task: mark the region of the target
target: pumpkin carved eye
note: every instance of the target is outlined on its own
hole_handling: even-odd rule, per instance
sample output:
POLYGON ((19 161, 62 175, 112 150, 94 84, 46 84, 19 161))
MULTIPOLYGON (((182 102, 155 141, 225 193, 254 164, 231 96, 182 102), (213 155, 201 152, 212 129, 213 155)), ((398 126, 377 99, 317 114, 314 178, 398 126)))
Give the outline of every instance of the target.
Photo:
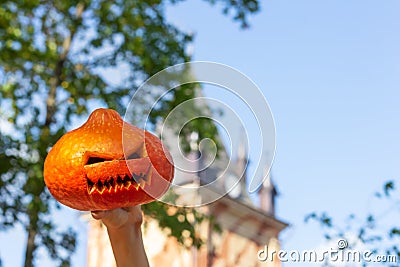
MULTIPOLYGON (((114 160, 109 158, 98 156, 89 156, 85 164, 83 165, 90 165, 107 161, 109 161, 114 160)), ((122 158, 119 160, 128 160, 137 159, 141 158, 140 154, 137 152, 133 152, 126 158, 122 158)))
POLYGON ((133 159, 137 159, 141 157, 140 156, 138 153, 135 152, 131 154, 127 157, 127 160, 133 159))
POLYGON ((97 163, 103 162, 107 160, 107 159, 99 157, 89 157, 85 165, 91 165, 97 163))

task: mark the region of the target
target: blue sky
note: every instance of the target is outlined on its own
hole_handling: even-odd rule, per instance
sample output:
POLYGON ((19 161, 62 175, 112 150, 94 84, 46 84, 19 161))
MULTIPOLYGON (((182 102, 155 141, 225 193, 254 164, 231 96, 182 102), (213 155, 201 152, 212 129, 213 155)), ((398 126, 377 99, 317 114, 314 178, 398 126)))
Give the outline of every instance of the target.
POLYGON ((251 28, 243 31, 228 18, 221 15, 219 10, 202 1, 188 1, 170 9, 168 14, 171 20, 182 28, 196 34, 193 52, 194 59, 219 62, 236 68, 251 78, 260 88, 268 101, 275 119, 277 144, 276 155, 272 170, 273 176, 280 193, 277 205, 277 216, 292 225, 281 237, 283 249, 308 249, 319 247, 324 241, 319 227, 315 224, 303 224, 304 216, 313 211, 327 211, 340 223, 352 212, 362 216, 374 210, 380 215, 383 225, 400 219, 394 210, 387 209, 384 202, 374 202, 373 195, 386 180, 399 179, 400 169, 400 122, 400 52, 398 48, 400 43, 400 19, 398 15, 399 1, 262 1, 262 12, 251 18, 251 28))
MULTIPOLYGON (((398 213, 374 201, 372 195, 387 180, 395 179, 400 180, 400 48, 400 18, 398 14, 400 2, 396 0, 379 1, 359 0, 346 1, 342 0, 262 1, 262 11, 250 19, 251 29, 242 30, 219 10, 202 1, 197 0, 184 2, 168 9, 168 18, 182 29, 196 33, 192 49, 194 59, 219 62, 236 68, 251 78, 263 92, 270 105, 276 123, 276 155, 272 170, 274 180, 280 193, 277 205, 277 216, 292 225, 281 236, 283 249, 310 249, 321 246, 323 239, 320 229, 316 224, 303 224, 305 214, 314 211, 327 211, 340 222, 350 213, 355 212, 361 216, 372 210, 380 214, 384 224, 388 222, 400 221, 398 213)), ((21 266, 24 238, 20 230, 6 234, 0 233, 0 252, 6 266, 21 266), (21 240, 21 242, 4 242, 7 240, 21 240)), ((84 225, 75 212, 67 210, 62 215, 64 225, 78 225, 85 231, 84 225)), ((78 252, 74 257, 74 266, 82 266, 85 262, 85 235, 81 234, 78 252)))

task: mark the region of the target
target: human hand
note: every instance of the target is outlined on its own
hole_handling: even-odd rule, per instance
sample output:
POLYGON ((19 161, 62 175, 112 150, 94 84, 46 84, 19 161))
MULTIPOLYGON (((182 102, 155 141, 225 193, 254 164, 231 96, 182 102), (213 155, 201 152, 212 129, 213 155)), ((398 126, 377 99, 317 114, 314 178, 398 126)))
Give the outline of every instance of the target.
POLYGON ((112 228, 117 229, 126 226, 135 226, 137 227, 141 225, 143 220, 142 210, 141 210, 140 206, 131 206, 133 207, 117 208, 119 209, 100 211, 92 211, 91 213, 93 218, 97 220, 101 220, 105 224, 107 228, 112 228))
POLYGON ((92 217, 97 220, 101 220, 106 226, 116 262, 118 267, 144 267, 148 266, 148 261, 146 253, 145 253, 141 230, 141 226, 143 219, 142 211, 140 206, 134 206, 132 207, 120 208, 112 210, 100 211, 92 211, 92 217))

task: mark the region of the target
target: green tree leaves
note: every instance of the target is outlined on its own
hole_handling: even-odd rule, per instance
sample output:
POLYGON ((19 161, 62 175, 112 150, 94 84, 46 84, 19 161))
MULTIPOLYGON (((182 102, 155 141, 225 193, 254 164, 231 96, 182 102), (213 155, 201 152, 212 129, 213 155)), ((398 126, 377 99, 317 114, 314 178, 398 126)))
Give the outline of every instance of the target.
MULTIPOLYGON (((400 249, 399 245, 400 237, 400 229, 397 221, 388 220, 386 215, 400 212, 399 205, 398 207, 399 199, 396 195, 391 193, 395 192, 396 185, 396 181, 389 181, 384 183, 381 190, 375 193, 375 204, 379 204, 382 209, 377 210, 372 210, 365 217, 361 217, 355 213, 349 215, 346 221, 341 223, 334 221, 332 217, 326 212, 319 213, 313 212, 305 217, 306 222, 313 220, 319 223, 324 232, 325 239, 329 240, 343 238, 349 242, 349 248, 352 249, 361 247, 373 252, 374 255, 379 255, 394 256, 400 259, 400 249)), ((395 262, 388 262, 381 262, 386 266, 397 266, 395 262)), ((372 266, 377 263, 362 262, 363 266, 372 266)))
MULTIPOLYGON (((60 266, 69 266, 70 254, 75 250, 75 234, 70 231, 58 233, 57 228, 51 221, 51 211, 59 206, 52 198, 44 185, 42 170, 44 160, 50 147, 79 120, 88 115, 88 111, 95 106, 109 106, 122 114, 130 98, 139 84, 153 74, 169 66, 190 60, 190 56, 186 54, 186 47, 194 39, 191 35, 180 30, 165 19, 165 6, 178 1, 130 1, 82 0, 53 1, 25 0, 21 1, 3 1, 0 5, 0 181, 0 230, 9 229, 20 223, 24 226, 28 235, 25 263, 26 267, 35 265, 33 255, 38 247, 44 246, 60 266), (110 81, 110 72, 119 74, 110 81)), ((259 10, 258 0, 231 1, 208 1, 216 3, 243 26, 247 26, 247 16, 259 10)), ((183 101, 194 97, 195 86, 181 90, 176 90, 170 101, 164 103, 162 112, 154 113, 152 120, 166 116, 168 111, 183 101)), ((193 235, 191 226, 174 219, 174 215, 162 226, 179 229, 175 235, 180 239, 183 227, 193 235)), ((155 210, 163 211, 166 206, 156 203, 147 208, 148 214, 155 214, 155 210)), ((211 136, 217 132, 211 125, 208 130, 196 129, 201 135, 211 136)), ((200 241, 194 239, 193 245, 198 245, 200 241)))

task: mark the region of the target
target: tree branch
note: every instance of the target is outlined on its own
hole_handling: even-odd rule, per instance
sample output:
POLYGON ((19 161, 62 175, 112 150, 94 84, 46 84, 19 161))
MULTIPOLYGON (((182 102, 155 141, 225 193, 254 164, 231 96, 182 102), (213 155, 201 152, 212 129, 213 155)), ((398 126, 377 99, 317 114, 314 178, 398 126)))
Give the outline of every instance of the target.
MULTIPOLYGON (((50 88, 48 96, 46 102, 46 117, 45 126, 48 128, 54 119, 54 115, 56 111, 56 97, 57 87, 61 85, 62 81, 62 72, 64 65, 65 61, 67 60, 68 54, 70 51, 72 41, 77 31, 78 25, 77 27, 72 28, 68 37, 64 40, 63 45, 63 51, 58 61, 54 73, 54 77, 50 81, 50 88)), ((81 2, 76 5, 76 14, 75 14, 77 22, 79 23, 82 17, 82 14, 84 10, 84 4, 81 2)))

